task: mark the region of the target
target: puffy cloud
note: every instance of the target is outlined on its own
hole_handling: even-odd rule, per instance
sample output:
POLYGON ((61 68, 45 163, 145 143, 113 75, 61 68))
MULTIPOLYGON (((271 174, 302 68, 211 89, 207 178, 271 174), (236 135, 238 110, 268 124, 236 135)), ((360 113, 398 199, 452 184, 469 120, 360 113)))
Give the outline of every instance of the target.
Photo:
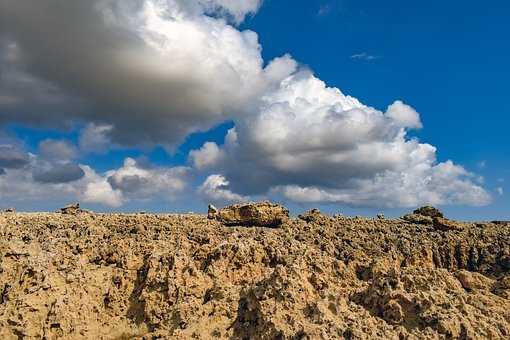
POLYGON ((198 192, 204 199, 214 203, 244 202, 249 200, 249 197, 243 196, 235 193, 228 189, 229 183, 224 176, 220 175, 210 175, 199 188, 198 192))
POLYGON ((81 149, 87 152, 102 153, 106 153, 111 147, 111 142, 109 134, 113 129, 113 125, 98 125, 94 123, 89 123, 81 133, 79 137, 79 145, 81 149))
POLYGON ((225 153, 216 143, 212 142, 208 142, 203 145, 201 149, 197 150, 192 150, 189 154, 189 159, 190 161, 196 169, 201 170, 205 169, 209 167, 216 166, 225 158, 225 153))
POLYGON ((93 203, 100 204, 112 207, 120 207, 125 201, 121 190, 113 189, 109 183, 106 177, 96 174, 94 170, 87 166, 84 166, 85 176, 84 190, 78 194, 78 197, 87 203, 93 203))
POLYGON ((123 167, 116 170, 107 172, 106 176, 109 184, 115 190, 120 190, 126 196, 135 199, 143 199, 161 197, 168 200, 174 199, 176 194, 180 193, 186 188, 189 169, 185 167, 163 168, 144 168, 139 165, 135 159, 127 158, 124 163, 123 167))
POLYGON ((65 161, 73 159, 77 157, 77 151, 76 147, 67 141, 61 140, 56 140, 48 139, 43 141, 39 145, 39 155, 43 158, 56 161, 61 160, 65 160, 65 161))
POLYGON ((244 195, 264 194, 268 192, 279 193, 296 202, 322 202, 348 204, 358 206, 414 206, 424 203, 481 205, 490 202, 490 195, 474 182, 475 178, 463 168, 450 162, 437 163, 435 147, 406 137, 406 129, 419 127, 419 116, 414 109, 400 102, 393 103, 386 114, 375 109, 364 105, 354 98, 345 95, 335 88, 330 88, 306 70, 291 76, 282 82, 280 88, 265 95, 259 107, 250 116, 236 121, 236 129, 227 136, 225 161, 216 170, 228 179, 233 190, 244 195))
POLYGON ((256 32, 240 31, 224 19, 232 16, 237 21, 258 9, 261 1, 201 0, 188 1, 176 0, 113 0, 71 1, 47 0, 34 2, 27 0, 5 0, 0 3, 1 31, 15 43, 17 50, 15 66, 28 72, 12 71, 13 78, 6 87, 18 88, 6 94, 23 92, 29 95, 43 84, 48 91, 37 91, 33 98, 19 98, 26 108, 3 116, 3 121, 17 121, 63 125, 78 119, 113 126, 109 134, 113 142, 123 145, 163 144, 170 149, 192 132, 206 130, 251 106, 267 88, 275 85, 294 70, 296 63, 290 58, 280 58, 265 69, 256 32), (68 97, 83 99, 83 104, 70 105, 71 101, 68 97), (19 80, 26 74, 30 75, 28 83, 19 80), (18 87, 11 83, 22 82, 18 87))
POLYGON ((6 144, 4 145, 0 145, 0 167, 3 168, 12 169, 21 168, 25 166, 29 163, 30 159, 29 154, 13 145, 6 144))
POLYGON ((421 122, 420 117, 416 110, 410 106, 405 104, 401 101, 396 101, 387 108, 386 116, 391 118, 398 124, 402 127, 409 128, 416 128, 418 129, 423 127, 421 122))
POLYGON ((60 164, 50 164, 40 167, 34 169, 32 173, 34 180, 38 182, 45 183, 66 183, 76 181, 80 179, 86 175, 82 168, 78 165, 70 163, 65 162, 60 164))
POLYGON ((502 187, 498 187, 497 186, 496 191, 500 196, 504 195, 504 189, 502 187))
MULTIPOLYGON (((62 164, 58 167, 52 163, 35 164, 28 167, 8 170, 0 179, 0 203, 9 205, 13 205, 30 202, 48 202, 48 197, 54 202, 78 201, 103 205, 111 207, 118 207, 132 200, 172 200, 187 187, 188 169, 183 167, 169 168, 142 168, 135 160, 127 158, 121 168, 108 171, 103 174, 96 173, 90 166, 84 165, 62 164), (79 170, 79 179, 74 177, 79 170)), ((37 163, 41 161, 34 158, 33 162, 37 163)))

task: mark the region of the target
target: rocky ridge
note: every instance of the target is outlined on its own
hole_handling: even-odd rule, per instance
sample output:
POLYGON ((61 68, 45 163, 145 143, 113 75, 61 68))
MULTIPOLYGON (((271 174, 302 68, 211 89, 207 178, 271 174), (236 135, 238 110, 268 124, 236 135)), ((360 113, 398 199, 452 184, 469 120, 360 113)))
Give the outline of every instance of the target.
POLYGON ((452 221, 426 211, 418 211, 401 219, 332 217, 314 210, 295 219, 284 219, 274 228, 252 227, 240 220, 235 223, 245 226, 227 226, 219 219, 198 215, 102 214, 75 212, 71 214, 24 213, 0 213, 0 339, 181 339, 185 338, 206 339, 366 339, 377 338, 400 339, 506 339, 510 337, 510 224, 494 222, 472 223, 452 221))

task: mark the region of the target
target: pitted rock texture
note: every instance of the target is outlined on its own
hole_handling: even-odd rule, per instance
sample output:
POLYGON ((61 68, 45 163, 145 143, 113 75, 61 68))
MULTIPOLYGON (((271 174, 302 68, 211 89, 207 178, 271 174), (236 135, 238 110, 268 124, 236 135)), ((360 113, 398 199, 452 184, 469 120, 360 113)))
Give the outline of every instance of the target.
POLYGON ((239 204, 226 207, 218 211, 209 207, 209 217, 214 217, 226 226, 268 227, 279 227, 289 219, 289 211, 283 206, 269 202, 259 202, 257 203, 239 204))
POLYGON ((346 339, 508 339, 510 335, 510 225, 489 223, 456 223, 464 227, 438 229, 432 224, 411 223, 404 220, 329 217, 314 211, 298 219, 290 219, 277 229, 232 227, 200 215, 40 214, 0 213, 0 339, 346 339))

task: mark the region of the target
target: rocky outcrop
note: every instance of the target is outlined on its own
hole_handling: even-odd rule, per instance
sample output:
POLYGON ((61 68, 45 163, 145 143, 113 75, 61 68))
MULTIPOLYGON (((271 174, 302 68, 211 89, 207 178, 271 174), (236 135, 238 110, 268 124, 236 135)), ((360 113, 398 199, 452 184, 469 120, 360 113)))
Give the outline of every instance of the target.
POLYGON ((417 224, 399 219, 328 216, 316 210, 296 219, 289 219, 276 228, 229 227, 218 220, 199 215, 105 214, 0 214, 0 339, 353 339, 508 339, 510 335, 510 225, 487 223, 459 223, 463 229, 447 231, 437 229, 433 224, 417 224))
POLYGON ((71 204, 64 207, 60 209, 61 214, 68 215, 74 215, 78 214, 83 211, 80 208, 80 204, 78 203, 74 203, 76 204, 71 204))
POLYGON ((288 220, 289 216, 289 211, 281 205, 268 202, 258 202, 260 203, 241 204, 229 206, 218 211, 219 210, 210 209, 209 214, 210 217, 214 217, 223 224, 227 226, 267 227, 274 228, 280 226, 288 220))

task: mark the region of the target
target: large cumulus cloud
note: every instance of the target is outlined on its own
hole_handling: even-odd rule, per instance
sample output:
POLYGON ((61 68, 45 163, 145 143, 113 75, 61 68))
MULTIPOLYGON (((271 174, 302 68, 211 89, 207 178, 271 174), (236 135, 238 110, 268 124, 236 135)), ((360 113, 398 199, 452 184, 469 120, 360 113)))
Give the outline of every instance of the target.
MULTIPOLYGON (((243 111, 265 90, 293 70, 296 64, 289 58, 280 58, 264 69, 257 34, 251 31, 240 31, 228 23, 229 17, 238 22, 258 9, 261 1, 245 0, 240 1, 220 0, 95 0, 89 1, 73 0, 67 1, 53 0, 35 1, 23 0, 3 0, 0 4, 0 34, 10 40, 12 50, 16 50, 16 56, 9 59, 12 64, 30 74, 30 81, 37 87, 42 81, 51 93, 61 88, 62 95, 54 95, 45 108, 37 108, 39 114, 31 112, 28 108, 16 116, 0 102, 0 111, 11 112, 6 119, 36 123, 53 115, 53 121, 81 119, 113 127, 108 133, 114 141, 125 145, 162 144, 172 148, 191 132, 207 129, 239 112, 243 111), (64 108, 56 110, 52 105, 66 96, 83 100, 83 107, 70 112, 64 108)), ((11 86, 20 80, 24 73, 12 73, 11 86)), ((27 102, 41 103, 44 98, 34 98, 27 102)), ((23 84, 26 93, 30 93, 28 84, 23 84)))
POLYGON ((422 127, 419 115, 413 108, 397 100, 385 113, 364 105, 354 98, 345 95, 335 88, 328 87, 308 71, 301 71, 284 80, 278 90, 269 92, 264 96, 261 104, 249 116, 237 121, 235 129, 230 131, 223 149, 209 143, 202 148, 191 153, 193 162, 198 169, 209 163, 211 169, 222 174, 225 181, 229 181, 231 191, 244 195, 254 195, 279 194, 293 201, 307 203, 339 203, 360 206, 413 206, 424 203, 439 204, 459 204, 482 205, 490 202, 490 197, 474 180, 474 176, 461 167, 450 161, 437 163, 435 147, 407 137, 407 130, 422 127))

